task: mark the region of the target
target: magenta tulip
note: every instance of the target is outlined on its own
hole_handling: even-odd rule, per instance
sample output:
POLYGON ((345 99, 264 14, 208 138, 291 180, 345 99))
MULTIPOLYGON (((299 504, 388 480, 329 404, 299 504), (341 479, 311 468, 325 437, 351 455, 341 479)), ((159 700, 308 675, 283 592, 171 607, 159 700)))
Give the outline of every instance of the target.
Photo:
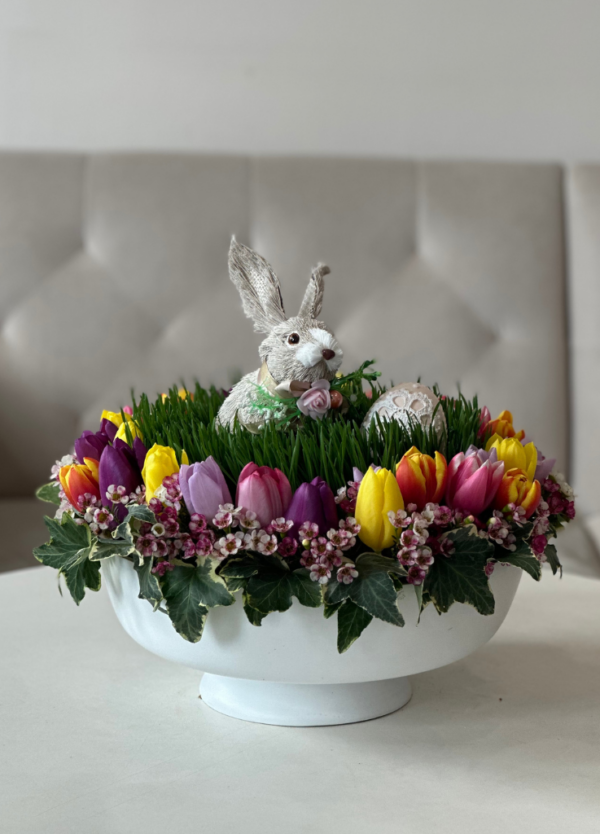
POLYGON ((471 446, 466 453, 459 453, 453 457, 448 466, 448 476, 445 501, 449 507, 469 514, 478 515, 491 504, 497 492, 504 473, 504 461, 497 461, 497 454, 494 448, 490 452, 471 446))
POLYGON ((245 466, 239 477, 236 496, 236 506, 242 507, 255 513, 260 524, 265 528, 274 518, 284 517, 292 498, 292 492, 290 484, 286 476, 279 469, 275 469, 265 466, 260 467, 251 462, 245 466))

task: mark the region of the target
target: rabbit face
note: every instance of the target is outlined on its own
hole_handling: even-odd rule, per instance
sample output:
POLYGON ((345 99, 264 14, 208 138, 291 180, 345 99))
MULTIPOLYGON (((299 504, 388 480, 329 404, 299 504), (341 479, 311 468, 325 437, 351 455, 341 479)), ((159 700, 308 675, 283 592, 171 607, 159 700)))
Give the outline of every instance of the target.
POLYGON ((343 352, 333 334, 327 330, 323 322, 298 316, 290 318, 274 327, 269 335, 260 345, 259 352, 262 361, 266 363, 269 371, 277 383, 287 380, 312 381, 322 378, 331 380, 342 364, 343 352))

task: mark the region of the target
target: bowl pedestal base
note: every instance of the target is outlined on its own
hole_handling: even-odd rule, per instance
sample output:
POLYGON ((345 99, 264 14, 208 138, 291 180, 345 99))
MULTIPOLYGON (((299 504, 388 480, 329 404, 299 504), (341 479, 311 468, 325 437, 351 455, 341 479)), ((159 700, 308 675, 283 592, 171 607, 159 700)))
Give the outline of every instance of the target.
POLYGON ((317 726, 353 723, 376 718, 393 712, 404 706, 410 699, 412 692, 410 681, 405 677, 376 681, 336 684, 300 684, 241 679, 206 673, 203 677, 200 686, 200 695, 205 704, 215 710, 231 717, 258 723, 285 726, 317 726))

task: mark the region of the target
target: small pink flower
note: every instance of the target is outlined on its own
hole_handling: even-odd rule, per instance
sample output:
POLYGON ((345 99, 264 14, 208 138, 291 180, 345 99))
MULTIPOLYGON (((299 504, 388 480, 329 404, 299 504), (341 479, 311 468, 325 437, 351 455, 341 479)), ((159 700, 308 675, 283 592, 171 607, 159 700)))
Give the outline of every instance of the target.
POLYGON ((289 558, 295 555, 298 545, 297 541, 293 537, 285 536, 279 544, 277 550, 280 556, 284 558, 289 558))
POLYGON ((573 501, 566 501, 565 506, 563 510, 564 513, 570 520, 574 518, 576 514, 574 503, 573 501))
POLYGON ((264 531, 257 529, 253 529, 249 532, 244 534, 243 545, 244 545, 244 549, 249 550, 257 551, 264 531))
POLYGON ((343 584, 351 584, 359 575, 357 570, 352 562, 347 562, 337 570, 337 582, 343 584))
POLYGON ((282 516, 271 521, 270 526, 274 532, 281 534, 287 533, 293 526, 294 522, 290 520, 286 520, 282 516))
POLYGON ((345 519, 340 520, 339 525, 340 529, 345 530, 355 537, 360 532, 361 526, 354 517, 349 516, 345 519))
POLYGON ((423 582, 428 572, 416 565, 414 565, 408 569, 407 582, 413 585, 421 585, 423 582))
POLYGON ((401 564, 406 567, 413 565, 416 563, 417 552, 415 548, 401 548, 397 554, 397 558, 400 563, 401 564))
POLYGON ((434 559, 433 554, 431 548, 425 546, 417 549, 416 552, 416 558, 415 562, 419 567, 423 568, 427 568, 434 563, 434 559))
POLYGON ((164 535, 171 538, 177 536, 180 530, 179 524, 176 520, 170 519, 166 519, 163 523, 164 531, 164 535))
POLYGON ((311 566, 310 571, 310 579, 321 584, 326 584, 331 576, 331 568, 326 565, 318 563, 311 566))
POLYGON ((258 552, 265 554, 270 555, 276 552, 278 547, 278 541, 275 535, 270 536, 264 533, 260 537, 257 549, 258 549, 258 552))
POLYGON ((335 549, 332 543, 328 541, 325 537, 317 537, 311 541, 310 549, 313 554, 318 557, 332 553, 335 549))
POLYGON ((307 540, 311 540, 319 535, 319 528, 317 524, 312 522, 304 522, 299 529, 299 537, 301 541, 307 540))
POLYGON ((450 525, 453 519, 453 512, 450 508, 446 506, 441 505, 436 508, 434 512, 435 519, 435 524, 440 527, 444 527, 450 525))
POLYGON ((205 557, 210 555, 213 549, 213 539, 209 536, 205 534, 201 534, 196 541, 195 545, 195 549, 196 555, 201 557, 205 557))
POLYGON ((164 557, 168 555, 168 547, 167 542, 163 539, 156 539, 156 555, 159 557, 164 557))
POLYGON ((156 563, 156 564, 152 569, 152 573, 158 575, 162 577, 167 570, 173 570, 174 566, 169 562, 165 560, 156 563))
POLYGON ((213 519, 213 525, 220 529, 224 529, 231 528, 233 521, 233 516, 231 512, 219 511, 213 519))
POLYGON ((402 509, 395 511, 388 511, 388 518, 391 524, 397 529, 401 529, 405 527, 410 523, 410 519, 407 515, 406 511, 402 509))
POLYGON ((237 554, 244 543, 240 534, 229 533, 224 537, 218 540, 215 545, 215 548, 218 552, 218 554, 222 559, 228 556, 237 554))
POLYGON ((260 528, 260 523, 257 519, 256 513, 252 511, 242 508, 236 516, 237 520, 241 527, 247 530, 257 529, 260 528))
POLYGON ((485 566, 484 569, 485 574, 488 578, 493 574, 495 567, 495 561, 488 561, 485 566))
POLYGON ((148 557, 154 554, 157 548, 154 536, 150 535, 145 535, 143 536, 139 536, 136 541, 136 550, 144 557, 148 557))
POLYGON ((314 419, 322 419, 331 407, 330 382, 324 379, 320 379, 313 382, 310 389, 306 391, 298 398, 297 403, 299 409, 304 415, 309 416, 314 419))
POLYGON ((207 523, 206 517, 204 515, 197 513, 193 513, 190 517, 189 528, 190 532, 194 534, 198 534, 202 533, 206 529, 207 523))
POLYGON ((319 563, 318 557, 317 557, 308 550, 306 550, 300 559, 300 563, 303 567, 310 568, 315 565, 319 563))
POLYGON ((544 552, 546 548, 547 544, 547 539, 545 535, 537 535, 532 538, 530 543, 531 548, 537 557, 541 556, 544 552))
POLYGON ((125 487, 120 485, 118 486, 111 484, 108 488, 106 493, 106 497, 110 503, 122 503, 126 504, 129 500, 129 496, 125 487))
POLYGON ((102 507, 94 510, 94 521, 97 525, 100 530, 107 530, 115 517, 109 512, 107 508, 102 507))
POLYGON ((408 530, 404 530, 400 537, 400 542, 403 547, 408 548, 414 548, 421 544, 421 537, 412 531, 407 529, 408 530))

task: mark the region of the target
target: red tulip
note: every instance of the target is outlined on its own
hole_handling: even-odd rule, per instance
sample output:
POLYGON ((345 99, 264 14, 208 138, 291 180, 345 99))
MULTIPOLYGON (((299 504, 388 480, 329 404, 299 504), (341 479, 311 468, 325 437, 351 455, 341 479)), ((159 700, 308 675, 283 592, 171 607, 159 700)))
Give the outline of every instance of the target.
POLYGON ((541 486, 538 480, 531 481, 525 471, 516 467, 507 471, 500 484, 494 503, 495 508, 501 510, 508 504, 512 503, 525 509, 525 514, 527 519, 536 511, 541 499, 541 486))
POLYGON ((435 460, 430 456, 420 453, 414 445, 402 458, 396 469, 396 479, 401 491, 405 506, 410 503, 415 504, 420 512, 429 502, 439 503, 444 495, 447 477, 447 463, 445 457, 436 451, 435 460))
POLYGON ((85 458, 85 464, 76 464, 64 466, 60 469, 59 480, 68 499, 72 506, 79 511, 83 511, 85 504, 84 495, 88 494, 99 500, 100 494, 98 479, 98 461, 90 458, 85 458))

